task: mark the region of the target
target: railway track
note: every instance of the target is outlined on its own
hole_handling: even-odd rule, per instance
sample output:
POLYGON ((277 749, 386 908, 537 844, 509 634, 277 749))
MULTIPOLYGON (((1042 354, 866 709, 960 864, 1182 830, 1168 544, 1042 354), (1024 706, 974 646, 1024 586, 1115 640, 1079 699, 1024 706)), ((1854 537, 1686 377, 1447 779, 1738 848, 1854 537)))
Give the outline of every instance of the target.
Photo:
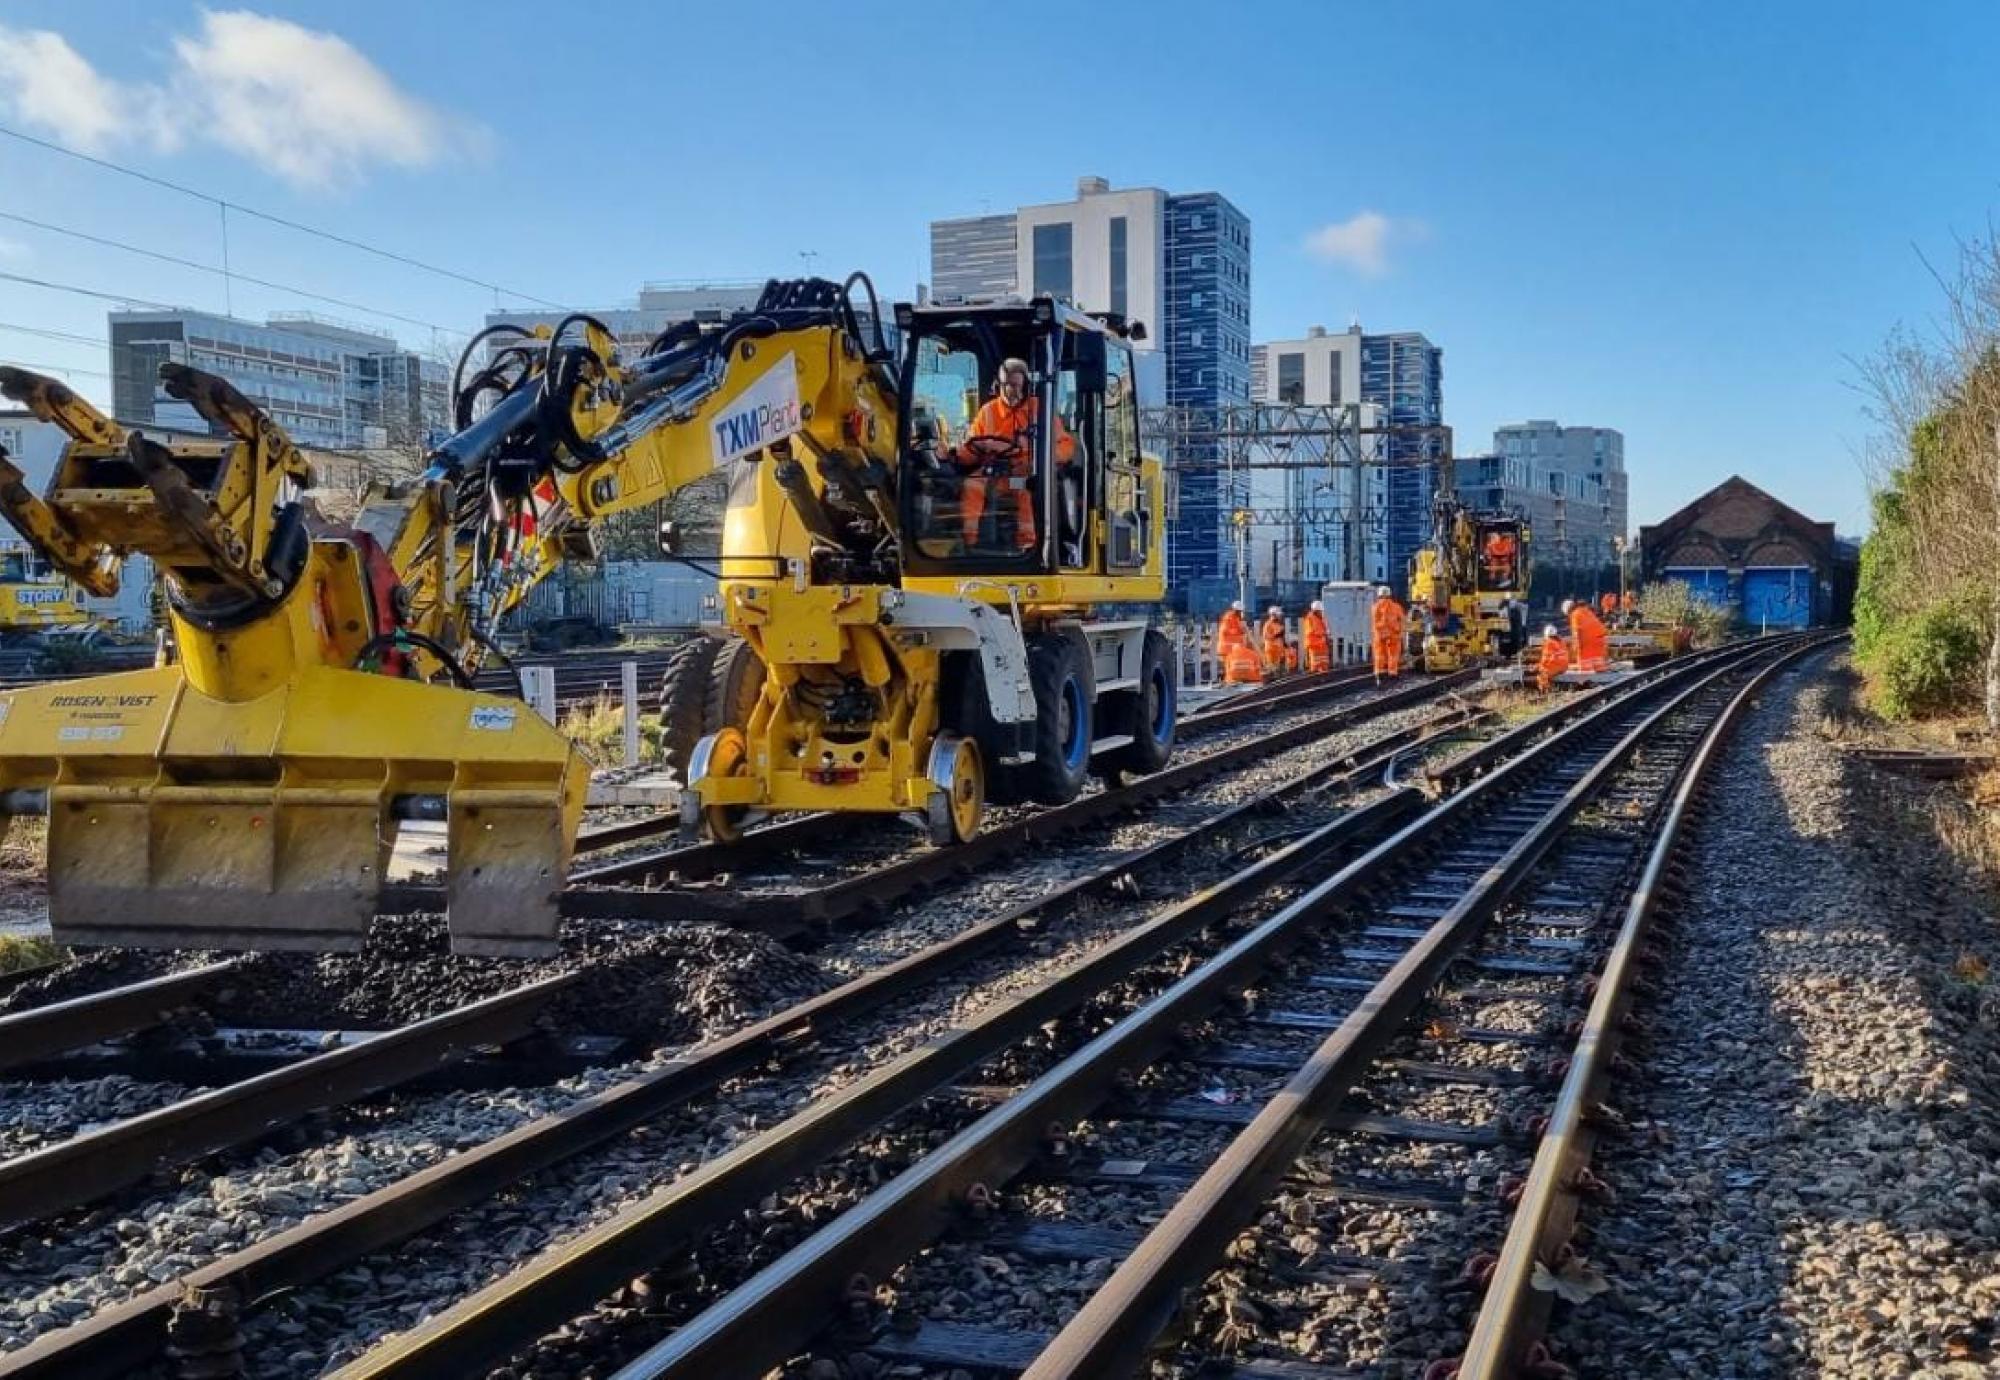
MULTIPOLYGON (((395 1188, 352 1203, 189 1278, 191 1287, 255 1298, 269 1292, 277 1279, 310 1280, 357 1254, 422 1229, 425 1224, 554 1163, 585 1153, 636 1125, 760 1068, 798 1060, 846 1024, 949 982, 943 1004, 990 982, 1054 940, 1074 918, 1123 900, 1128 917, 1144 914, 1144 904, 1128 894, 1134 881, 1180 870, 1206 848, 1210 873, 1226 870, 1231 850, 1267 827, 1273 811, 1305 801, 1329 801, 1365 785, 1401 754, 1432 752, 1481 715, 1458 704, 1403 727, 1389 729, 1235 805, 1212 808, 1200 823, 1137 852, 1128 852, 1056 889, 683 1058, 605 1091, 570 1110, 449 1160, 395 1188)), ((0 1359, 0 1374, 120 1374, 162 1344, 178 1287, 107 1309, 83 1326, 0 1359)), ((1358 832, 1410 806, 1415 793, 1405 789, 1346 827, 1358 832)), ((1107 933, 1119 923, 1114 915, 1097 923, 1107 933)))
MULTIPOLYGON (((901 834, 847 819, 808 814, 751 831, 731 846, 708 843, 674 846, 575 869, 559 904, 565 917, 720 922, 788 939, 873 912, 924 890, 1050 841, 1138 812, 1226 772, 1475 683, 1474 671, 1380 688, 1366 671, 1315 677, 1250 704, 1229 703, 1182 720, 1181 735, 1197 741, 1228 736, 1233 740, 1178 761, 1161 772, 1084 794, 1065 806, 1015 812, 952 850, 913 846, 901 834), (1244 728, 1274 716, 1287 721, 1273 732, 1244 728), (803 848, 817 855, 809 868, 787 867, 803 848), (1330 699, 1340 706, 1319 714, 1312 707, 1330 699), (727 885, 694 886, 726 874, 727 885), (799 871, 811 874, 811 885, 800 887, 799 871), (758 877, 777 872, 775 883, 758 877)), ((623 846, 678 829, 678 817, 664 816, 606 827, 580 838, 579 853, 623 846)), ((434 912, 444 907, 444 889, 429 884, 387 887, 382 908, 389 913, 434 912)))
MULTIPOLYGON (((1594 692, 1454 760, 1435 775, 1448 804, 1429 810, 1416 790, 1370 784, 1436 751, 1477 716, 1462 705, 1388 731, 1182 831, 726 1038, 604 1089, 592 1097, 46 1336, 0 1360, 0 1377, 134 1374, 176 1336, 221 1336, 219 1355, 240 1344, 253 1301, 282 1296, 559 1166, 584 1172, 628 1131, 702 1099, 801 1065, 822 1068, 881 1037, 867 1025, 920 1000, 974 991, 1043 957, 1049 975, 826 1095, 801 1094, 796 1114, 660 1188, 646 1201, 352 1364, 342 1375, 472 1375, 704 1240, 802 1174, 852 1159, 869 1136, 909 1138, 904 1122, 923 1121, 919 1151, 945 1138, 938 1117, 958 1129, 945 1151, 991 1119, 1040 1115, 1007 1111, 1107 1036, 1085 1039, 1123 1009, 1112 1033, 1214 966, 1187 967, 1246 926, 1227 954, 1287 916, 1328 914, 1327 887, 1348 878, 1336 901, 1347 906, 1421 838, 1472 800, 1488 799, 1561 742, 1575 752, 1641 720, 1666 722, 1664 672, 1641 686, 1594 692), (1193 892, 1161 911, 1136 899, 1162 873, 1193 892), (1060 946, 1065 929, 1095 926, 1092 942, 1060 946), (1331 881, 1297 890, 1337 866, 1331 881)), ((754 1332, 752 1351, 777 1363, 810 1348, 940 1368, 1022 1370, 1054 1329, 1012 1326, 1004 1339, 924 1315, 921 1276, 953 1251, 1017 1261, 1019 1271, 1075 1265, 1079 1250, 1143 1256, 1141 1233, 1005 1220, 1017 1205, 1006 1174, 987 1173, 975 1230, 997 1232, 985 1245, 959 1243, 908 1266, 938 1223, 967 1232, 966 1194, 949 1189, 915 1243, 888 1221, 861 1235, 873 1254, 859 1272, 903 1291, 891 1306, 844 1278, 803 1317, 843 1319, 839 1334, 783 1328, 750 1304, 762 1274, 728 1288, 690 1289, 664 1347, 698 1345, 720 1309, 754 1332)), ((1246 1069, 1199 1061, 1169 1040, 1173 1070, 1197 1069, 1195 1093, 1150 1084, 1113 1087, 1114 1134, 1139 1124, 1234 1130, 1248 1115, 1239 1096, 1190 1107, 1221 1073, 1275 1078, 1277 1054, 1259 1048, 1246 1069)), ((1089 1165, 1097 1196, 1134 1191, 1103 1163, 1138 1158, 1177 1170, 1135 1188, 1179 1198, 1196 1165, 1102 1152, 1093 1107, 1052 1118, 1070 1124, 1053 1147, 1046 1121, 1025 1143, 1028 1181, 1066 1184, 1089 1165)), ((758 1374, 743 1352, 699 1349, 659 1374, 758 1374)), ((1336 996, 1373 973, 1368 947, 1403 941, 1378 934, 1362 945, 1361 970, 1316 973, 1349 981, 1305 989, 1336 996)), ((842 1261, 833 1236, 849 1217, 873 1213, 874 1194, 799 1247, 842 1261)), ((1557 983, 1556 975, 1492 965, 1485 984, 1557 983)), ((637 1309, 641 1332, 662 1330, 658 1294, 637 1309)), ((1732 689, 1742 672, 1704 662, 1717 676, 1707 693, 1732 689)), ((1511 951, 1546 965, 1549 946, 1524 943, 1511 951)), ((1353 1284, 1367 1275, 1367 1261, 1331 1272, 1353 1284)), ((1578 779, 1602 783, 1615 773, 1601 763, 1578 779)), ((1407 1079, 1426 1087, 1437 1075, 1412 1068, 1407 1079)), ((1499 1074, 1488 1090, 1526 1088, 1499 1074)), ((782 1314, 805 1298, 787 1286, 782 1314)), ((1680 719, 1697 718, 1692 689, 1680 719)), ((930 1162, 911 1151, 911 1175, 930 1162)))
MULTIPOLYGON (((1795 643, 1731 649, 1585 696, 1452 765, 1445 802, 1427 810, 1397 791, 1311 829, 993 1011, 748 1141, 341 1370, 342 1377, 477 1374, 658 1263, 718 1251, 739 1216, 803 1173, 849 1188, 838 1215, 785 1252, 739 1281, 697 1271, 663 1301, 659 1285, 612 1309, 615 1326, 565 1329, 593 1354, 531 1357, 537 1373, 557 1374, 623 1351, 626 1377, 754 1375, 803 1355, 837 1367, 860 1357, 929 1370, 1101 1376, 1128 1372, 1149 1352, 1179 1297, 1218 1268, 1270 1271, 1306 1301, 1380 1287, 1394 1275, 1380 1258, 1340 1247, 1341 1223, 1359 1207, 1383 1239, 1414 1233, 1431 1246, 1400 1272, 1426 1290, 1465 1232, 1496 1226, 1490 1162, 1533 1151, 1533 1125, 1504 1111, 1541 1093, 1531 1053, 1555 1051, 1553 1017, 1598 952, 1597 925, 1630 889, 1685 768, 1753 672, 1795 643), (944 1281, 992 1260, 1009 1273, 1012 1306, 987 1317, 944 1281), (1282 1186, 1288 1238, 1224 1258, 1282 1186), (1386 1145, 1418 1147, 1430 1177, 1342 1164, 1386 1145), (1351 861, 1364 817, 1395 832, 1351 861), (871 1154, 886 1184, 853 1191, 871 1154), (1078 1298, 1075 1277, 1083 1264, 1108 1264, 1078 1298), (1108 1203, 1126 1214, 1123 1223, 1098 1221, 1108 1203), (1082 1308, 1058 1331, 1066 1296, 1082 1308), (1287 1178, 1306 1151, 1312 1173, 1287 1178), (666 1331, 642 1352, 634 1338, 666 1331)), ((1190 1374, 1218 1360, 1206 1347, 1277 1353, 1279 1330, 1228 1280, 1211 1287, 1176 1358, 1190 1374)), ((1321 1350, 1365 1352, 1382 1341, 1329 1336, 1321 1350)), ((1313 1360, 1283 1374, 1349 1374, 1313 1360)))

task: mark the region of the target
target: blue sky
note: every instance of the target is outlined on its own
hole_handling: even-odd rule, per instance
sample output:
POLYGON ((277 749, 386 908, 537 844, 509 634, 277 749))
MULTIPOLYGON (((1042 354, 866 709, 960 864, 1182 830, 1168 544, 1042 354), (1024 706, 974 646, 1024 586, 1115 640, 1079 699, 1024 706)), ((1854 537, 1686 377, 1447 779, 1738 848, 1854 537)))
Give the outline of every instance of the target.
MULTIPOLYGON (((545 4, 272 3, 257 11, 208 11, 181 3, 0 1, 0 123, 556 302, 612 306, 650 279, 748 277, 861 267, 900 297, 926 273, 928 220, 1068 196, 1076 175, 1230 195, 1253 219, 1255 337, 1295 336, 1314 323, 1422 330, 1445 349, 1447 412, 1462 454, 1485 448, 1495 424, 1537 416, 1625 432, 1635 524, 1656 519, 1734 471, 1852 532, 1865 524, 1864 416, 1857 366, 1898 323, 1926 330, 1941 306, 1928 262, 1948 264, 1958 238, 1985 233, 2000 190, 2000 121, 1990 73, 2000 9, 1987 4, 1319 4, 892 7, 862 4, 580 5, 558 23, 545 4)), ((221 245, 216 208, 0 138, 0 210, 215 264, 221 245)), ((237 217, 228 242, 234 270, 460 330, 494 304, 494 294, 237 217)), ((0 219, 0 271, 176 304, 222 307, 220 278, 0 219)), ((0 359, 103 370, 103 347, 12 328, 102 338, 105 302, 0 279, 0 359)), ((239 283, 231 303, 242 316, 302 307, 390 328, 420 346, 426 329, 239 283)))

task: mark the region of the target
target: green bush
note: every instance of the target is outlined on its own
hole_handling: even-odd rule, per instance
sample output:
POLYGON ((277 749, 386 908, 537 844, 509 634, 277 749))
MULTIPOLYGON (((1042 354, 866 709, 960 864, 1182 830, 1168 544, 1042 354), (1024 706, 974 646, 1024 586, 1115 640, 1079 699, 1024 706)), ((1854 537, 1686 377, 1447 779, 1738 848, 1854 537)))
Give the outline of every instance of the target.
POLYGON ((1936 603, 1909 617, 1873 629, 1862 660, 1872 685, 1876 706, 1887 718, 1906 719, 1962 708, 1978 698, 1986 649, 1983 622, 1978 610, 1954 603, 1936 603))

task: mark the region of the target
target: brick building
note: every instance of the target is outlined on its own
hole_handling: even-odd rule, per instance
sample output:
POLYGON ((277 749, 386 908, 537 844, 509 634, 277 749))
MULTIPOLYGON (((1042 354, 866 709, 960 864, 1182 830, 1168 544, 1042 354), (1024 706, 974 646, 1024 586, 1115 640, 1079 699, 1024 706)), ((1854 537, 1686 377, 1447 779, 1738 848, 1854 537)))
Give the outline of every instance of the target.
POLYGON ((1846 622, 1851 608, 1854 573, 1850 547, 1836 539, 1833 524, 1810 519, 1739 476, 1733 476, 1658 524, 1640 527, 1641 576, 1644 581, 1681 580, 1691 585, 1700 596, 1733 610, 1741 622, 1753 627, 1811 626, 1846 622))

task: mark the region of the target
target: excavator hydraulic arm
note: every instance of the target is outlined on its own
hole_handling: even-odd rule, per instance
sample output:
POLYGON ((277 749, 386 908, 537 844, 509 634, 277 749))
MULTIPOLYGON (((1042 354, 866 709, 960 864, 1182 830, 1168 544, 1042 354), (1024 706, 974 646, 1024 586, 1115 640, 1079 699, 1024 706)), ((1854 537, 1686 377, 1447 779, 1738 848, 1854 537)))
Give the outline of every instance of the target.
MULTIPOLYGON (((0 509, 48 560, 94 593, 114 593, 127 555, 150 556, 163 579, 177 662, 146 670, 13 691, 0 699, 0 806, 8 815, 47 814, 51 927, 62 942, 170 947, 356 949, 375 913, 401 819, 447 821, 447 904, 456 948, 494 954, 544 951, 555 933, 555 905, 583 803, 588 768, 571 744, 517 701, 411 678, 449 658, 449 649, 401 622, 398 577, 370 532, 318 523, 303 496, 310 469, 283 432, 225 381, 170 365, 164 379, 225 437, 164 446, 115 424, 56 382, 14 370, 0 371, 0 390, 63 427, 72 437, 43 496, 30 493, 18 469, 0 455, 0 509)), ((437 494, 424 488, 370 509, 390 543, 435 529, 437 494)))
POLYGON ((175 660, 153 669, 0 695, 0 812, 47 814, 52 928, 63 942, 174 947, 342 949, 359 947, 376 912, 400 822, 445 822, 447 914, 455 950, 505 954, 547 951, 589 778, 581 753, 516 699, 475 693, 471 679, 506 616, 547 573, 590 546, 593 525, 742 460, 755 477, 753 505, 732 510, 724 579, 740 591, 741 629, 783 680, 786 702, 841 707, 895 696, 897 741, 848 755, 896 765, 883 808, 911 808, 933 791, 906 740, 931 738, 939 643, 917 628, 897 662, 878 628, 895 574, 894 389, 881 336, 867 349, 845 285, 808 280, 770 284, 757 310, 718 329, 671 333, 627 367, 602 324, 582 315, 534 332, 499 327, 480 371, 454 392, 460 430, 432 452, 419 480, 370 492, 351 525, 323 521, 308 497, 311 466, 279 427, 225 381, 179 364, 162 367, 163 385, 207 420, 217 440, 160 443, 116 424, 53 379, 0 370, 0 387, 71 437, 41 496, 0 453, 0 510, 60 572, 95 594, 114 594, 127 556, 149 556, 163 584, 175 660))

